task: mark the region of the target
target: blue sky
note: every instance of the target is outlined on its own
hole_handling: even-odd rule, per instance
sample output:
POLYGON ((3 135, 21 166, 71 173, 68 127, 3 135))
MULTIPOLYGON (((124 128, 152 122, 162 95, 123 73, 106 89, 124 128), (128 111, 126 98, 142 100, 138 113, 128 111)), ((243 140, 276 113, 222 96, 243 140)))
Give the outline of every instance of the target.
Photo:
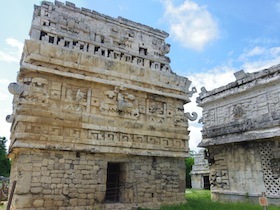
MULTIPOLYGON (((263 69, 280 63, 280 0, 237 0, 233 1, 217 0, 129 0, 71 0, 79 7, 85 7, 113 17, 119 16, 166 31, 171 35, 166 41, 171 45, 171 50, 168 55, 171 59, 171 67, 173 71, 182 76, 188 77, 199 90, 203 86, 210 90, 234 81, 233 72, 243 69, 246 73, 263 69)), ((16 81, 16 75, 19 69, 19 61, 24 40, 29 38, 28 34, 30 28, 34 4, 40 5, 40 0, 10 0, 1 2, 0 15, 2 21, 0 33, 0 136, 9 137, 9 130, 10 124, 6 123, 5 116, 12 113, 12 97, 8 92, 7 87, 10 82, 16 81)), ((191 135, 190 148, 197 150, 196 145, 201 140, 200 130, 202 126, 195 122, 190 124, 191 135)), ((201 110, 193 103, 186 106, 186 111, 197 111, 201 117, 201 110)), ((196 94, 191 100, 195 101, 196 94)))

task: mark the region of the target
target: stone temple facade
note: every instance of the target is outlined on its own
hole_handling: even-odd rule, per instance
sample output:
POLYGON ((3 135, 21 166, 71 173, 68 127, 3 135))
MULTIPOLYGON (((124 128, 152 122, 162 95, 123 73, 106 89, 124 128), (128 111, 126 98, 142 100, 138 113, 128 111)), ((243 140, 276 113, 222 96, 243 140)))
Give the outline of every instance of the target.
POLYGON ((184 158, 188 156, 188 118, 194 120, 196 114, 184 113, 183 105, 189 102, 189 98, 195 90, 189 91, 190 81, 173 73, 170 68, 170 60, 166 56, 171 46, 164 41, 169 36, 166 32, 122 18, 113 18, 85 8, 78 8, 72 3, 51 2, 43 1, 40 6, 35 6, 30 33, 30 39, 25 41, 17 82, 9 84, 9 91, 14 94, 13 113, 6 118, 11 124, 11 143, 8 155, 12 160, 11 182, 17 181, 11 209, 60 209, 116 209, 126 210, 136 206, 147 207, 157 207, 164 204, 185 202, 185 169, 184 158))
POLYGON ((202 87, 202 92, 197 100, 199 105, 203 108, 203 120, 204 125, 202 130, 203 138, 199 146, 208 148, 208 152, 207 156, 210 166, 210 178, 212 197, 215 200, 231 201, 242 200, 249 200, 256 201, 263 191, 268 198, 268 203, 280 205, 280 65, 254 73, 247 73, 240 71, 235 73, 236 81, 225 86, 209 91, 202 87))
POLYGON ((192 171, 190 172, 191 178, 191 188, 194 189, 210 189, 209 176, 209 166, 208 161, 209 160, 205 159, 205 154, 206 150, 201 150, 196 154, 194 156, 194 164, 192 167, 192 171))

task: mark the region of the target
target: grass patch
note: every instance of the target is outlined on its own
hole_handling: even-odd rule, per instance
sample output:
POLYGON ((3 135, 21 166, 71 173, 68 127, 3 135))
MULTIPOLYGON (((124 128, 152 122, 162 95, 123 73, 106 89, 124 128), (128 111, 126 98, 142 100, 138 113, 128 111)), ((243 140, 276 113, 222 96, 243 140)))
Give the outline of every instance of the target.
POLYGON ((5 210, 6 208, 6 204, 5 206, 2 202, 0 205, 0 210, 5 210), (3 204, 3 205, 2 206, 2 204, 3 204))
MULTIPOLYGON (((162 210, 263 210, 263 207, 259 206, 260 205, 255 205, 248 203, 225 203, 215 202, 211 201, 211 197, 210 192, 209 190, 189 190, 186 194, 187 203, 179 205, 169 206, 164 206, 159 209, 162 210)), ((279 210, 279 207, 273 206, 269 206, 268 209, 271 210, 279 210)), ((140 209, 143 210, 150 210, 148 209, 140 209)))

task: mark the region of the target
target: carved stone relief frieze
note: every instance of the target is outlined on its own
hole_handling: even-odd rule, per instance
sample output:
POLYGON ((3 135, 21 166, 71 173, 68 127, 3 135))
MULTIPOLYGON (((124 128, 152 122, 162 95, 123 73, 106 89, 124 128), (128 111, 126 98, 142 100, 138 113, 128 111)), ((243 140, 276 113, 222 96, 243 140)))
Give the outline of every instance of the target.
POLYGON ((230 188, 229 183, 228 170, 225 166, 224 168, 214 170, 210 170, 210 180, 211 188, 214 189, 228 189, 230 188))
MULTIPOLYGON (((175 110, 174 125, 177 127, 186 127, 188 124, 188 114, 184 113, 184 108, 182 102, 181 104, 177 104, 176 108, 175 106, 175 110)), ((189 113, 189 117, 193 117, 190 115, 189 113)))
POLYGON ((276 114, 280 109, 280 94, 278 90, 267 91, 267 92, 250 98, 246 98, 242 100, 235 102, 230 103, 222 106, 218 106, 214 108, 206 109, 203 112, 204 121, 206 122, 206 127, 216 125, 222 125, 226 123, 229 123, 237 121, 243 121, 247 119, 256 118, 259 116, 270 115, 276 114))
POLYGON ((269 103, 269 111, 270 109, 273 114, 274 114, 280 111, 280 90, 272 90, 274 91, 269 91, 267 96, 269 103))
POLYGON ((123 142, 137 143, 145 145, 147 144, 157 146, 171 147, 180 148, 184 148, 185 146, 185 140, 179 139, 160 137, 146 135, 132 134, 125 133, 119 132, 102 131, 94 130, 87 130, 87 138, 93 141, 100 142, 97 144, 102 144, 102 142, 106 142, 125 143, 123 142))
POLYGON ((159 117, 165 117, 166 113, 166 103, 158 101, 147 100, 147 108, 148 106, 147 110, 148 110, 147 114, 150 115, 156 116, 159 117))
POLYGON ((49 88, 48 80, 44 79, 45 78, 33 77, 35 78, 31 78, 25 79, 25 80, 22 87, 23 87, 23 89, 19 95, 18 98, 19 104, 30 104, 44 106, 48 106, 49 104, 49 92, 48 88, 49 88))
POLYGON ((130 93, 122 87, 115 87, 114 90, 108 90, 104 92, 104 94, 107 98, 104 100, 100 102, 100 105, 99 110, 102 112, 106 111, 119 113, 122 117, 137 118, 140 116, 140 112, 138 103, 138 99, 136 99, 134 95, 130 93))
POLYGON ((90 107, 91 89, 78 87, 73 86, 65 85, 62 90, 63 94, 64 105, 64 109, 70 111, 82 112, 89 111, 90 107))

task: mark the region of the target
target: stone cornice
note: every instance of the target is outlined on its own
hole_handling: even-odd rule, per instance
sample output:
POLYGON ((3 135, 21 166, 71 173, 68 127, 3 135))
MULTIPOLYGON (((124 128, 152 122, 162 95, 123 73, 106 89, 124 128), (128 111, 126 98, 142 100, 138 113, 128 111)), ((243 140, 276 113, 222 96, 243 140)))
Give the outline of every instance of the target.
POLYGON ((280 65, 276 65, 258 72, 247 74, 244 78, 238 79, 234 82, 228 84, 228 85, 217 88, 211 91, 208 91, 201 93, 197 99, 197 102, 199 106, 203 106, 208 103, 212 103, 214 101, 221 100, 225 97, 229 97, 229 96, 233 97, 238 94, 250 91, 255 88, 266 85, 268 83, 279 83, 280 81, 280 65))
POLYGON ((248 141, 248 142, 252 141, 269 139, 270 138, 276 138, 280 136, 280 133, 279 126, 276 126, 276 127, 265 129, 249 131, 244 132, 240 133, 235 133, 226 135, 222 135, 214 137, 205 138, 199 143, 198 147, 209 147, 217 145, 221 145, 226 144, 235 143, 248 141))

